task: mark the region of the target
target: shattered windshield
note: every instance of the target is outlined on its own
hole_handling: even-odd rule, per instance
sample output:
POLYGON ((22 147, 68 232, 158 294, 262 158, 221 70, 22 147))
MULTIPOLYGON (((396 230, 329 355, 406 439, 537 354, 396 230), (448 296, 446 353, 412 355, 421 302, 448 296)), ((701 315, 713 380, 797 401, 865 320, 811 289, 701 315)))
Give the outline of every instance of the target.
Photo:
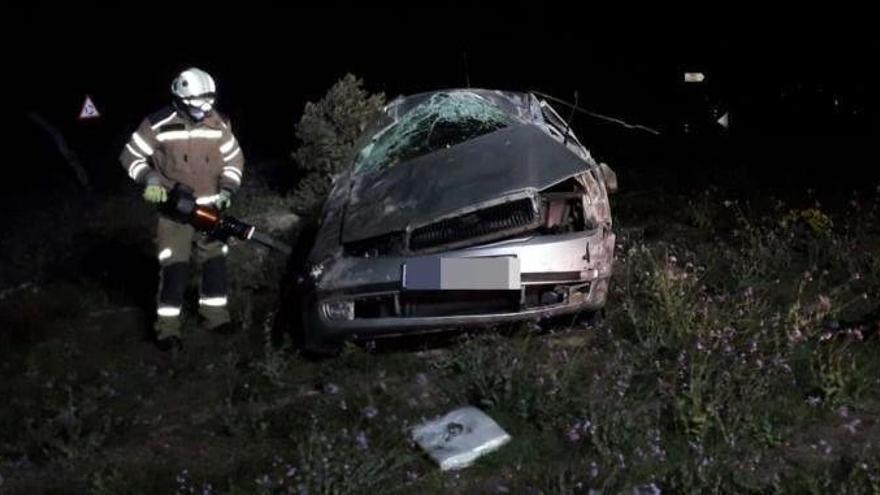
POLYGON ((449 147, 508 126, 516 122, 516 117, 502 110, 489 99, 470 91, 434 93, 424 102, 413 108, 401 116, 398 121, 378 133, 361 151, 358 157, 356 167, 356 172, 366 172, 383 169, 404 161, 444 148, 449 147))

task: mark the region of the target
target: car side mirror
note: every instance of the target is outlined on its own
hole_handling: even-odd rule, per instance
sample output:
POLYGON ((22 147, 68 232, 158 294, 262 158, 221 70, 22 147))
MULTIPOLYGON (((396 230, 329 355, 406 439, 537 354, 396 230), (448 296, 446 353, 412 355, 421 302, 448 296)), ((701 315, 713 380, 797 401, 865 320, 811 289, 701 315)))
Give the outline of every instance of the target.
POLYGON ((599 169, 605 183, 606 191, 610 194, 616 193, 618 190, 618 182, 616 174, 610 166, 603 162, 599 164, 599 169))

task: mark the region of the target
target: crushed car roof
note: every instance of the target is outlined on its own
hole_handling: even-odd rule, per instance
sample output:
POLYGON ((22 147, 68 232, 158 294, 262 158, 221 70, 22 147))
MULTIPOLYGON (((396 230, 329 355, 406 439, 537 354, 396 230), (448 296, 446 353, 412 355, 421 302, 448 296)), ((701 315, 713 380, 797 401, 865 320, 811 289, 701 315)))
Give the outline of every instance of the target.
POLYGON ((405 229, 409 225, 416 224, 511 193, 531 188, 543 189, 586 170, 589 163, 546 133, 540 104, 532 94, 483 90, 447 90, 416 95, 394 101, 385 108, 388 125, 374 134, 357 158, 342 234, 342 242, 355 241, 405 229))

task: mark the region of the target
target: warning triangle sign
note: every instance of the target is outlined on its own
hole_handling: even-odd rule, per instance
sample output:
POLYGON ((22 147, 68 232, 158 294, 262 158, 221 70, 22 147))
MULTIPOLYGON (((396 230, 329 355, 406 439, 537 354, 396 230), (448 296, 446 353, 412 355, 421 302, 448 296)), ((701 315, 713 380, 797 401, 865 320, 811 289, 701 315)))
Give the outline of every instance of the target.
POLYGON ((83 104, 81 111, 79 115, 79 119, 89 119, 101 117, 97 109, 91 98, 87 95, 83 104))

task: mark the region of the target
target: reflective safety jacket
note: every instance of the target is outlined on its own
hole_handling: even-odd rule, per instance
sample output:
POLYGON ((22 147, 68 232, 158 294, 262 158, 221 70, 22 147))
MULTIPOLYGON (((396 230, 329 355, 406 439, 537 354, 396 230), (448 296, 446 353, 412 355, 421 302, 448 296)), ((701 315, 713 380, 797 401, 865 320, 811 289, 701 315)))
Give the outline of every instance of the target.
POLYGON ((144 119, 122 151, 120 160, 127 174, 135 181, 142 184, 160 184, 170 189, 177 183, 181 183, 193 189, 199 203, 208 203, 213 201, 221 188, 235 192, 240 186, 243 172, 244 158, 240 147, 228 121, 214 110, 199 121, 194 121, 185 110, 170 106, 144 119))

